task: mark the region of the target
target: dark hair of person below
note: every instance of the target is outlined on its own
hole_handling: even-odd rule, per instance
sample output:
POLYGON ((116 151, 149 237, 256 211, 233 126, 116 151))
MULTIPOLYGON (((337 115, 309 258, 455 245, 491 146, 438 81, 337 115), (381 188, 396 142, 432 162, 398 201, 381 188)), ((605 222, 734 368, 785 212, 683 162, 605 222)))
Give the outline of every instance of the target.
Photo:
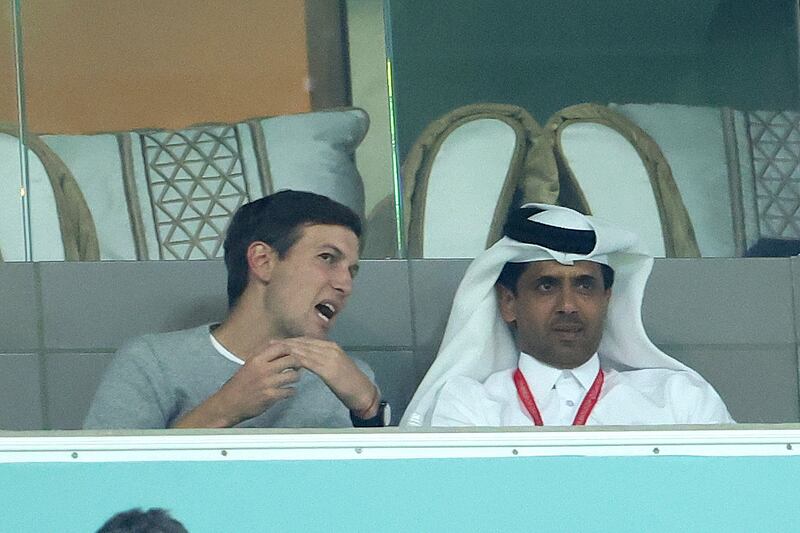
POLYGON ((96 533, 188 533, 184 526, 178 521, 171 517, 166 510, 159 508, 154 508, 144 511, 140 508, 136 508, 120 512, 111 517, 96 533))
MULTIPOLYGON (((497 283, 508 289, 513 293, 516 294, 518 280, 530 262, 510 262, 505 264, 498 278, 497 283)), ((599 263, 603 278, 604 288, 607 290, 612 287, 614 280, 614 270, 606 264, 599 263)))
POLYGON ((302 191, 284 190, 248 203, 240 207, 231 220, 224 243, 224 257, 228 275, 227 289, 229 308, 233 307, 245 289, 248 279, 247 248, 254 242, 259 241, 271 246, 282 259, 300 237, 304 226, 319 224, 344 226, 349 229, 360 239, 362 229, 360 217, 348 207, 322 195, 302 191))

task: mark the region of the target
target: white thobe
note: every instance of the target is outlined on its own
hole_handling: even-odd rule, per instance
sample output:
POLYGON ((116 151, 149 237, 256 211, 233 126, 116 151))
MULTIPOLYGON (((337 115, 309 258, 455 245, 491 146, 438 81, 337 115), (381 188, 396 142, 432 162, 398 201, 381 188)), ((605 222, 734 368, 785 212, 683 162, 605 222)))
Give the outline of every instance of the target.
MULTIPOLYGON (((605 379, 599 398, 586 423, 592 425, 726 424, 734 422, 716 391, 698 375, 691 372, 655 368, 619 372, 612 369, 604 369, 605 379)), ((432 426, 530 426, 535 424, 520 400, 513 379, 514 367, 491 374, 483 383, 470 378, 457 376, 448 380, 438 395, 432 418, 432 426)), ((597 354, 580 367, 566 371, 545 365, 529 355, 521 353, 518 365, 533 395, 545 425, 571 425, 579 406, 595 378, 601 362, 597 354)))

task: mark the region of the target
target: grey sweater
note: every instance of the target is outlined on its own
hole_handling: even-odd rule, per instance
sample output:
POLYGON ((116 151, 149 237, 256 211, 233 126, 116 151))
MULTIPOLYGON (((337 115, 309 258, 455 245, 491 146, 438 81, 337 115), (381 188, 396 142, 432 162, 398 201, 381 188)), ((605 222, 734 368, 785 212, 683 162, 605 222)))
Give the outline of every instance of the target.
MULTIPOLYGON (((99 386, 84 423, 84 429, 166 429, 213 394, 242 366, 223 357, 212 345, 209 338, 209 324, 200 327, 168 333, 145 335, 129 341, 116 353, 99 386)), ((301 369, 295 395, 277 403, 258 416, 242 422, 235 427, 279 428, 302 427, 351 427, 349 411, 317 375, 301 369)), ((374 374, 365 362, 354 359, 359 368, 374 382, 374 374)))

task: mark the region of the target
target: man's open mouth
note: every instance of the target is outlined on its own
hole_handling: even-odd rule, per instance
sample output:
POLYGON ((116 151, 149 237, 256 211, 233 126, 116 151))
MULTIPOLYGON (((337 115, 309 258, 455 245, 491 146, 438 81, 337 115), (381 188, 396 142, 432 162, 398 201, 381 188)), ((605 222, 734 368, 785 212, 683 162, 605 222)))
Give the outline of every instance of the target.
POLYGON ((332 304, 327 302, 323 302, 316 305, 315 308, 320 316, 326 321, 330 321, 334 316, 337 312, 336 307, 332 304))

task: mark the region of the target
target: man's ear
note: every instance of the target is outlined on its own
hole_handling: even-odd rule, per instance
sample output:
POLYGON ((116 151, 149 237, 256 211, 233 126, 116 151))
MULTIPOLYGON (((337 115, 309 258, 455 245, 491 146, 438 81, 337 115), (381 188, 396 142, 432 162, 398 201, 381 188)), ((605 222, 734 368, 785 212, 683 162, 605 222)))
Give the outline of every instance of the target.
POLYGON ((279 258, 277 252, 269 245, 261 241, 254 241, 247 247, 246 255, 248 266, 248 275, 265 283, 270 281, 273 269, 279 258))
POLYGON ((605 289, 605 295, 606 304, 607 306, 610 301, 610 299, 612 295, 612 292, 613 288, 611 287, 607 288, 609 289, 605 289))
POLYGON ((499 311, 502 318, 506 323, 511 324, 516 321, 516 296, 510 289, 498 283, 495 286, 498 302, 499 311))

